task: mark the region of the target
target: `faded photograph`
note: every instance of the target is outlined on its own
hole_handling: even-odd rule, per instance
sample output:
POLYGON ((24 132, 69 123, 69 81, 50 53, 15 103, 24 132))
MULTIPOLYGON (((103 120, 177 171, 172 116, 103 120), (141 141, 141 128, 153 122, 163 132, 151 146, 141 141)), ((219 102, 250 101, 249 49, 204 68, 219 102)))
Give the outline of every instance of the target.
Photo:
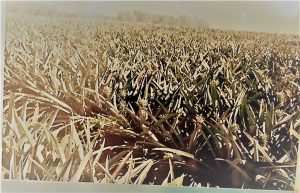
POLYGON ((185 2, 158 1, 152 2, 66 1, 32 2, 10 1, 6 3, 5 24, 4 77, 2 139, 2 180, 21 180, 137 184, 172 186, 284 190, 293 190, 295 186, 296 164, 300 134, 300 50, 299 27, 299 1, 197 1, 185 2))

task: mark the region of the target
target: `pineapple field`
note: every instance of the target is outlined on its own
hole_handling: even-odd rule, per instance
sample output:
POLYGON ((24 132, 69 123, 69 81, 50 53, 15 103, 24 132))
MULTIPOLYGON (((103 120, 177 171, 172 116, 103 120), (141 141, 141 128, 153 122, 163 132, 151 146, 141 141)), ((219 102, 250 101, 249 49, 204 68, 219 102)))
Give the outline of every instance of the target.
POLYGON ((2 179, 130 184, 164 185, 177 186, 273 189, 290 190, 294 189, 297 154, 300 135, 300 41, 297 35, 231 31, 183 26, 166 26, 147 24, 65 18, 29 17, 7 17, 5 29, 4 71, 4 83, 2 137, 2 179))

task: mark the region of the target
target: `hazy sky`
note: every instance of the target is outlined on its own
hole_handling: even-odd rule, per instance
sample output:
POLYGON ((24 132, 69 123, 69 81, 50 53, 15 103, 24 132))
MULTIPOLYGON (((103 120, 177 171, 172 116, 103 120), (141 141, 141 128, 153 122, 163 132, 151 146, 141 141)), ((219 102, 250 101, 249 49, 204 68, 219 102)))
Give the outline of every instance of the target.
POLYGON ((103 1, 80 1, 72 2, 68 1, 52 2, 54 1, 46 3, 50 6, 58 8, 61 11, 73 13, 79 13, 92 16, 101 14, 102 15, 115 16, 119 11, 134 10, 139 10, 151 13, 170 15, 180 15, 184 14, 192 17, 196 16, 208 22, 211 27, 228 29, 271 32, 288 33, 292 33, 299 34, 299 1, 192 1, 188 2, 180 1, 133 1, 129 2, 103 1))

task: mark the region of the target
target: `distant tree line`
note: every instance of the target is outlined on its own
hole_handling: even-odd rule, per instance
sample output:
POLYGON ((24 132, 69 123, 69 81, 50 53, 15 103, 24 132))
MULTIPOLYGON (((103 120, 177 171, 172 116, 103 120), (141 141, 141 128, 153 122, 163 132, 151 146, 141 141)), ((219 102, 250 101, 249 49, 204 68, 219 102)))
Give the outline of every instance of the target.
POLYGON ((153 24, 164 25, 168 25, 175 26, 173 25, 184 26, 195 26, 205 28, 209 27, 208 23, 199 18, 195 17, 192 18, 186 15, 173 16, 167 15, 161 15, 148 13, 141 11, 125 11, 119 12, 115 17, 109 16, 100 15, 88 16, 81 13, 67 12, 58 11, 55 7, 50 6, 46 7, 43 3, 37 4, 29 2, 8 2, 7 11, 8 14, 12 13, 15 14, 27 14, 35 16, 59 17, 72 18, 76 18, 89 17, 108 20, 115 20, 125 22, 135 22, 153 24))
POLYGON ((57 17, 74 17, 74 14, 76 17, 76 14, 66 13, 62 13, 56 10, 56 8, 48 5, 48 7, 42 2, 38 3, 34 2, 25 2, 19 1, 21 2, 17 2, 11 1, 13 2, 7 2, 6 11, 9 14, 14 14, 27 15, 38 16, 57 17))
POLYGON ((200 27, 207 28, 209 27, 208 23, 199 18, 196 17, 192 18, 186 15, 173 16, 167 15, 162 15, 152 14, 140 11, 122 11, 117 14, 116 18, 118 21, 131 22, 137 22, 153 24, 170 25, 191 26, 196 26, 200 27))

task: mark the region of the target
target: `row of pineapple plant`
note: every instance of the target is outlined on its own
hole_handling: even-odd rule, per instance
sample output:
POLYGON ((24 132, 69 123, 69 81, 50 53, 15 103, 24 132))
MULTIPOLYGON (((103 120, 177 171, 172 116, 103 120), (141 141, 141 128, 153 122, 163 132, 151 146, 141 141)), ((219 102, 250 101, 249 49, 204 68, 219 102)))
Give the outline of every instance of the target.
POLYGON ((105 183, 178 185, 278 189, 292 189, 294 185, 297 149, 299 137, 299 49, 297 36, 285 35, 228 31, 209 29, 203 30, 190 27, 171 27, 76 20, 55 20, 47 18, 27 18, 9 17, 6 26, 4 77, 3 169, 3 179, 57 180, 62 181, 85 181, 105 183), (21 22, 24 18, 28 22, 21 22))

